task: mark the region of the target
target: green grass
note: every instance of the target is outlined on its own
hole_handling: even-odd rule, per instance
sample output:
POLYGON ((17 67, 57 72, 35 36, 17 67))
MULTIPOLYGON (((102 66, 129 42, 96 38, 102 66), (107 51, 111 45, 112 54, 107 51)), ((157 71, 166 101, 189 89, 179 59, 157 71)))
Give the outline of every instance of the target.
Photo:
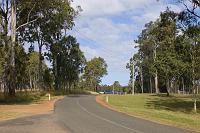
MULTIPOLYGON (((109 95, 109 104, 115 108, 123 112, 125 112, 131 115, 138 116, 147 119, 155 121, 160 123, 173 125, 176 126, 191 129, 196 131, 200 131, 200 102, 197 102, 197 113, 194 113, 193 108, 193 103, 192 96, 188 95, 178 95, 167 97, 165 96, 167 95, 151 95, 145 94, 143 95, 139 94, 134 96, 130 95, 123 96, 117 95, 109 95)), ((105 101, 105 96, 104 99, 105 101)))

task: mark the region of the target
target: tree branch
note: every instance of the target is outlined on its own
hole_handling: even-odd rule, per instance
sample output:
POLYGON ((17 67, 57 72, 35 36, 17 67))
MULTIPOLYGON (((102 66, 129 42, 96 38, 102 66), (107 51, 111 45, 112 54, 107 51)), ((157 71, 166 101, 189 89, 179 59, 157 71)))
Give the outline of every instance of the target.
POLYGON ((34 22, 38 20, 40 17, 37 18, 31 21, 25 23, 16 28, 16 30, 17 30, 22 27, 34 22))
POLYGON ((187 11, 193 15, 199 18, 200 18, 200 16, 195 13, 194 10, 196 9, 194 5, 193 8, 192 12, 184 2, 183 1, 184 6, 185 6, 187 11))
POLYGON ((3 10, 1 6, 0 8, 0 13, 4 18, 5 19, 6 19, 6 15, 7 16, 5 12, 3 10))
POLYGON ((31 9, 28 14, 27 21, 27 22, 23 24, 16 28, 16 30, 17 30, 22 27, 34 22, 38 20, 40 17, 37 18, 31 21, 29 21, 31 12, 32 12, 35 7, 36 3, 34 3, 34 5, 31 9))
POLYGON ((29 11, 28 15, 27 22, 29 21, 30 15, 32 11, 35 7, 36 3, 34 3, 34 5, 30 11, 29 11))

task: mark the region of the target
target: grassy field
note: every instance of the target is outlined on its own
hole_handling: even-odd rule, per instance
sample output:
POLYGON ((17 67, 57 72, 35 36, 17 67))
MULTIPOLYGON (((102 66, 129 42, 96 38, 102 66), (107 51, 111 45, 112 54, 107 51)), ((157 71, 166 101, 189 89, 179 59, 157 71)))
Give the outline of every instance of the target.
MULTIPOLYGON (((200 102, 197 102, 197 113, 194 113, 193 108, 193 103, 192 96, 186 95, 178 95, 167 97, 165 96, 167 95, 149 95, 145 94, 143 95, 139 94, 134 96, 130 95, 123 96, 117 95, 109 95, 109 105, 119 110, 120 111, 136 116, 150 120, 158 122, 163 124, 167 124, 190 129, 197 131, 200 131, 200 102)), ((104 102, 105 100, 105 95, 103 98, 104 102)))

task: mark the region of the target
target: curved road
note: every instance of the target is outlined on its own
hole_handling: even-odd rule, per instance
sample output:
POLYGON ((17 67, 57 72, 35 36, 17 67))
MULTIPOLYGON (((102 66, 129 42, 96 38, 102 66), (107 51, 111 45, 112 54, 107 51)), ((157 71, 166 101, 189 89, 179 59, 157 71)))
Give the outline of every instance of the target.
POLYGON ((159 124, 133 117, 120 113, 112 111, 96 103, 94 96, 80 95, 82 96, 72 96, 66 97, 62 100, 56 103, 54 113, 51 115, 43 115, 12 120, 0 123, 0 132, 3 133, 62 133, 196 133, 193 132, 177 128, 159 124))

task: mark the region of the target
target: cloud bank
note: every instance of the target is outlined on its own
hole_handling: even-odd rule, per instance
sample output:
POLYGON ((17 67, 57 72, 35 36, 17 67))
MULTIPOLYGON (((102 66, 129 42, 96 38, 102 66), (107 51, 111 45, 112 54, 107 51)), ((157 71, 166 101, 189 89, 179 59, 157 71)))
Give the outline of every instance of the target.
POLYGON ((155 20, 159 17, 160 12, 165 10, 167 6, 173 10, 177 11, 177 12, 181 10, 179 6, 172 4, 168 1, 157 2, 156 0, 73 0, 75 1, 71 4, 75 7, 80 5, 83 10, 80 14, 75 21, 76 26, 73 28, 72 34, 77 37, 79 42, 80 42, 82 51, 84 52, 87 59, 90 60, 91 58, 100 56, 104 58, 108 65, 108 74, 103 80, 103 84, 112 84, 115 80, 119 81, 122 85, 126 85, 129 80, 129 72, 126 68, 126 63, 128 63, 130 57, 138 51, 134 47, 135 44, 134 41, 143 28, 145 23, 155 20))

